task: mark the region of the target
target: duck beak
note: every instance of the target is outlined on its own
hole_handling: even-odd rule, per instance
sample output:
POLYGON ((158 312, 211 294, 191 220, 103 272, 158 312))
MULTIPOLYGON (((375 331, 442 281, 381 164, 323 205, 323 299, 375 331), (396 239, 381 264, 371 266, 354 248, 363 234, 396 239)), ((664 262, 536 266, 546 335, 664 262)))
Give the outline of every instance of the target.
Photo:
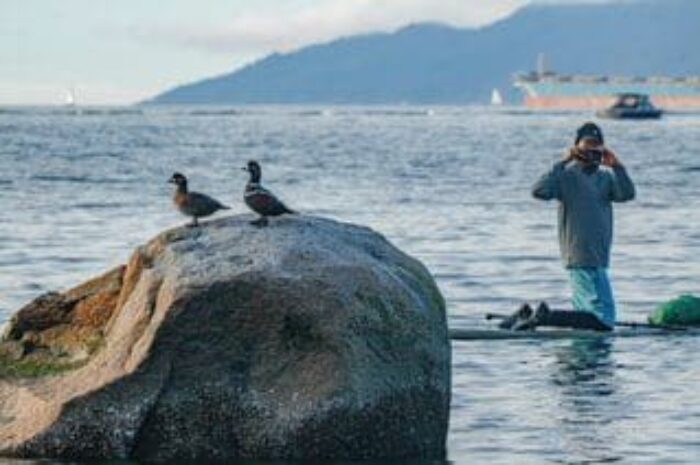
POLYGON ((166 182, 169 183, 174 184, 176 183, 174 179, 172 178, 171 178, 166 182))
POLYGON ((249 171, 248 167, 241 167, 241 170, 244 171, 249 171))

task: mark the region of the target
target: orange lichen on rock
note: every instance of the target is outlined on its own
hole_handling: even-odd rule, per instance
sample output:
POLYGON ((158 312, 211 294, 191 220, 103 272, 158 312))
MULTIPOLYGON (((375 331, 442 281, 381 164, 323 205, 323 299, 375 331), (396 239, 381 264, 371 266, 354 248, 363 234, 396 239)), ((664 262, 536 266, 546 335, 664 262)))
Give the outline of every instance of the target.
POLYGON ((14 350, 14 353, 22 353, 22 358, 46 359, 48 357, 57 357, 72 360, 87 358, 100 343, 106 325, 115 311, 122 288, 125 266, 119 266, 104 274, 84 283, 64 293, 51 292, 40 296, 18 311, 9 322, 1 345, 16 346, 18 342, 22 347, 22 351, 14 350))

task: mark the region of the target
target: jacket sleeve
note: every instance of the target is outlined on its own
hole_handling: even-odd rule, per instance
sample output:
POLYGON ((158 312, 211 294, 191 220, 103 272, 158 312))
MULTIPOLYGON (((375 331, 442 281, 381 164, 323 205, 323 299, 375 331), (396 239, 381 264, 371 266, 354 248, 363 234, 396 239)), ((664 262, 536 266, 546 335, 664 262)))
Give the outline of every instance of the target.
POLYGON ((542 200, 547 200, 556 199, 561 200, 561 195, 560 179, 566 165, 566 161, 561 161, 554 164, 550 171, 541 176, 539 180, 533 185, 532 192, 533 197, 542 200))
POLYGON ((613 171, 611 191, 611 201, 616 202, 626 202, 634 199, 636 194, 635 186, 624 167, 620 165, 613 167, 613 171))

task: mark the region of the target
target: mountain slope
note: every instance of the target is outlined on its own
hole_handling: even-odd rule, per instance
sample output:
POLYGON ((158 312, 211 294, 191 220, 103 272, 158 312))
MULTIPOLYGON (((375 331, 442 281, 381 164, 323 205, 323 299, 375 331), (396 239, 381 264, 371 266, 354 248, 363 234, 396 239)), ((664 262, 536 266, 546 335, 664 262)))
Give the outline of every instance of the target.
POLYGON ((543 51, 554 69, 563 73, 627 75, 700 75, 700 54, 695 53, 695 44, 700 43, 700 2, 693 0, 648 0, 613 4, 541 5, 523 8, 507 19, 479 29, 460 29, 437 24, 420 24, 407 27, 390 34, 382 33, 350 37, 323 44, 310 46, 288 54, 274 54, 232 73, 177 87, 154 98, 148 103, 401 103, 462 103, 486 101, 493 87, 508 89, 513 72, 530 70, 538 53, 543 51))

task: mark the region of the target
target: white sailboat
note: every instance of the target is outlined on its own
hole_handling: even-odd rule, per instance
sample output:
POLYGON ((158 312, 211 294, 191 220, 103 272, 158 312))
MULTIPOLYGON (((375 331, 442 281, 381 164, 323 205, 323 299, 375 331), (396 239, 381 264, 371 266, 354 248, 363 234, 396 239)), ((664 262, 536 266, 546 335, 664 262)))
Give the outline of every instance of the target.
POLYGON ((503 99, 498 89, 494 88, 492 91, 491 98, 491 105, 498 106, 502 105, 503 103, 503 99))
POLYGON ((77 105, 75 95, 75 88, 71 87, 71 88, 66 89, 64 100, 64 106, 67 107, 73 108, 77 105))

